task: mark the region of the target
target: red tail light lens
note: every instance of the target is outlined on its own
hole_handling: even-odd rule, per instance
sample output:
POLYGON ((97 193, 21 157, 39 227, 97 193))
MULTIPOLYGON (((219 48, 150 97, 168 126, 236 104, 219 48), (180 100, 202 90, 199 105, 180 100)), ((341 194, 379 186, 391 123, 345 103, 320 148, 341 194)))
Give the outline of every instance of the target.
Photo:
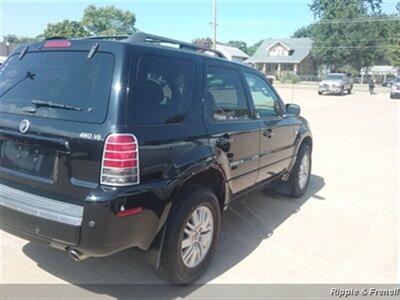
POLYGON ((50 41, 46 41, 44 45, 44 48, 67 48, 71 46, 71 41, 67 40, 48 40, 50 41))
POLYGON ((126 186, 140 183, 139 182, 139 161, 138 144, 135 136, 130 134, 112 134, 107 137, 104 148, 101 172, 101 184, 112 186, 126 186))
POLYGON ((131 209, 120 211, 117 213, 117 217, 119 217, 119 218, 128 216, 140 214, 143 210, 143 207, 136 207, 131 209))

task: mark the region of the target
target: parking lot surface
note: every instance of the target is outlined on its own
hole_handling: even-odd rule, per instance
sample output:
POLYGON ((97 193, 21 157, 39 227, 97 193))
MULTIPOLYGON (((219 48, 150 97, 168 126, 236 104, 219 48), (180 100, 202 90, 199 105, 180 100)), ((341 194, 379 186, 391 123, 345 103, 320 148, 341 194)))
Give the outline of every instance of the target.
MULTIPOLYGON (((276 87, 286 103, 297 103, 302 107, 302 114, 310 123, 314 137, 313 170, 308 192, 303 198, 295 200, 269 193, 258 192, 237 203, 225 214, 217 254, 201 282, 224 283, 394 283, 399 281, 399 214, 399 196, 395 186, 399 179, 398 140, 399 130, 400 100, 390 100, 387 89, 379 89, 377 95, 371 95, 359 88, 353 95, 337 96, 318 96, 316 88, 291 87, 287 85, 276 87)), ((162 279, 146 263, 146 254, 136 250, 130 250, 105 258, 92 258, 79 263, 73 261, 63 252, 25 241, 0 230, 1 283, 163 283, 162 279)))

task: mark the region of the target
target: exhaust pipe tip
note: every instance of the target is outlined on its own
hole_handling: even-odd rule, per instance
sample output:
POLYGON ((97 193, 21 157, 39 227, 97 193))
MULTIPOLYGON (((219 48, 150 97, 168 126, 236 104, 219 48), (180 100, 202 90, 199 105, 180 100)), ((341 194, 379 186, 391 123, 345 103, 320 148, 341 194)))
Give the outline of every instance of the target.
POLYGON ((77 262, 82 261, 88 258, 88 256, 79 251, 75 249, 68 249, 67 252, 70 258, 77 262))

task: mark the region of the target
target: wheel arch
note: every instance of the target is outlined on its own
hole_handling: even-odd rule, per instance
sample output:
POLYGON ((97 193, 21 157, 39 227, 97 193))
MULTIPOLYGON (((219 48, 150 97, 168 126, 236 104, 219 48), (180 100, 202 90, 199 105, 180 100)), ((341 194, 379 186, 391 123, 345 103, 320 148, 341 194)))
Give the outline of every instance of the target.
POLYGON ((150 248, 152 253, 150 261, 158 270, 160 267, 161 251, 164 245, 164 238, 167 221, 173 208, 178 202, 181 195, 187 192, 190 186, 197 185, 208 187, 215 192, 220 206, 221 213, 229 201, 230 194, 228 185, 226 181, 224 172, 216 166, 211 166, 207 168, 200 169, 196 172, 192 172, 190 176, 186 177, 176 186, 171 194, 171 204, 164 220, 160 225, 160 229, 153 242, 150 248))
POLYGON ((311 136, 309 135, 308 135, 304 137, 301 141, 298 148, 296 150, 296 156, 299 150, 303 145, 306 145, 310 146, 311 150, 313 149, 313 141, 311 136))
POLYGON ((221 210, 224 208, 227 202, 227 198, 229 194, 228 187, 226 183, 225 175, 222 170, 215 166, 210 166, 209 168, 203 169, 191 174, 191 176, 185 178, 178 187, 175 192, 172 201, 174 205, 179 198, 181 194, 187 191, 187 189, 194 185, 198 185, 210 188, 214 192, 217 197, 221 210))
POLYGON ((294 152, 295 154, 293 157, 287 172, 286 173, 282 178, 283 181, 287 181, 289 178, 292 170, 295 164, 297 157, 297 155, 299 151, 303 145, 307 145, 310 146, 312 152, 313 146, 313 141, 311 133, 308 131, 307 131, 300 137, 294 152))

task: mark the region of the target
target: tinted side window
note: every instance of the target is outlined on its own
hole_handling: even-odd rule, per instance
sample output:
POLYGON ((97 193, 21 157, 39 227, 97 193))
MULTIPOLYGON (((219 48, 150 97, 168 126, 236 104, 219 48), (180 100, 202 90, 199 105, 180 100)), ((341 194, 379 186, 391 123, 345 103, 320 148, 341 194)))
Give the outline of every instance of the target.
POLYGON ((146 56, 141 59, 139 64, 137 81, 133 86, 133 99, 130 99, 129 107, 128 111, 134 113, 137 122, 143 124, 152 124, 175 123, 181 122, 184 118, 192 92, 194 69, 194 65, 189 61, 167 57, 155 56, 146 56))
POLYGON ((263 79, 256 75, 251 73, 245 73, 245 77, 249 87, 250 93, 251 93, 257 115, 262 118, 265 117, 278 115, 277 111, 279 106, 278 98, 274 91, 270 87, 263 79))
POLYGON ((218 121, 229 120, 234 120, 249 119, 249 111, 245 95, 238 72, 228 69, 216 67, 209 67, 207 73, 207 86, 206 99, 209 109, 212 113, 213 119, 218 121))

